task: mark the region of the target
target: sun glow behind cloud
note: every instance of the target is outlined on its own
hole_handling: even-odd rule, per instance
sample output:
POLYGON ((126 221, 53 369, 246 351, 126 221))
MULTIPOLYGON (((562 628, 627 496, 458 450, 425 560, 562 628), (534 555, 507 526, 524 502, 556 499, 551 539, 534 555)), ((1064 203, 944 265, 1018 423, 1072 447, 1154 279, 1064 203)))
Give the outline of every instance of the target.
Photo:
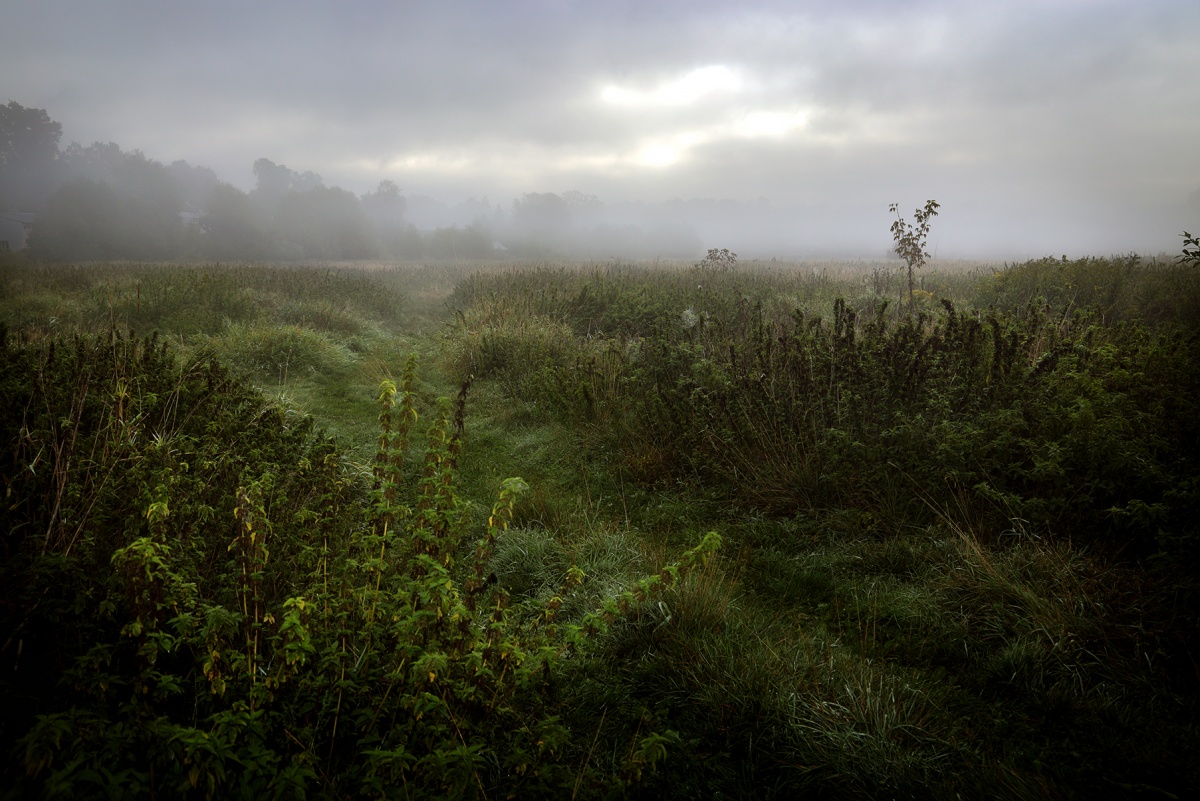
POLYGON ((650 89, 640 89, 610 84, 601 89, 601 98, 607 103, 618 106, 639 107, 674 107, 691 105, 708 96, 737 92, 744 85, 741 79, 731 68, 721 65, 713 65, 693 70, 676 79, 661 83, 650 89))
POLYGON ((808 123, 813 110, 796 108, 793 102, 783 103, 781 98, 766 97, 753 75, 742 67, 711 65, 697 68, 659 83, 630 81, 623 84, 609 83, 600 88, 599 99, 604 113, 621 116, 632 129, 629 143, 614 142, 614 149, 623 155, 614 158, 612 163, 655 169, 666 168, 681 164, 696 147, 712 143, 768 138, 782 139, 799 133, 808 123))
POLYGON ((713 124, 665 136, 652 137, 637 148, 634 160, 639 165, 655 168, 669 167, 686 159, 689 151, 695 147, 711 143, 771 138, 781 139, 800 132, 807 123, 808 113, 795 111, 754 111, 728 122, 718 121, 713 124))
POLYGON ((670 167, 685 158, 688 151, 694 147, 712 140, 712 132, 705 130, 692 130, 665 136, 648 137, 637 146, 632 160, 636 165, 654 168, 670 167))
POLYGON ((585 175, 600 180, 622 180, 641 174, 685 171, 697 163, 736 159, 741 145, 771 140, 785 147, 843 148, 860 138, 871 139, 872 115, 851 114, 813 103, 804 80, 783 85, 776 79, 766 79, 747 64, 696 67, 656 81, 632 76, 620 84, 592 83, 591 102, 577 108, 587 114, 594 130, 609 130, 608 134, 587 141, 555 146, 551 152, 531 141, 507 141, 468 151, 458 148, 419 146, 353 165, 350 169, 365 176, 382 168, 389 173, 406 173, 413 184, 435 184, 440 179, 452 180, 476 170, 521 187, 576 183, 585 175))
POLYGON ((733 131, 738 135, 745 138, 783 137, 804 128, 809 118, 809 111, 788 111, 762 110, 748 113, 733 125, 733 131))

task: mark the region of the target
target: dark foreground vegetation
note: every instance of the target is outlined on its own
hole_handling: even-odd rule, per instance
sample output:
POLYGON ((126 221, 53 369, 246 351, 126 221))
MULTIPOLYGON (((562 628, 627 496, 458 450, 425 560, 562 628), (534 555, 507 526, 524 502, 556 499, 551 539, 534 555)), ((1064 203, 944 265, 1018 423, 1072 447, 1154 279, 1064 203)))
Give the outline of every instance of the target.
POLYGON ((0 265, 0 408, 3 556, 0 595, 3 779, 9 797, 676 797, 961 798, 1190 797, 1200 785, 1200 620, 1200 273, 1192 266, 1127 257, 930 273, 900 302, 901 281, 885 266, 738 265, 729 259, 667 269, 562 265, 339 270, 293 267, 0 265))

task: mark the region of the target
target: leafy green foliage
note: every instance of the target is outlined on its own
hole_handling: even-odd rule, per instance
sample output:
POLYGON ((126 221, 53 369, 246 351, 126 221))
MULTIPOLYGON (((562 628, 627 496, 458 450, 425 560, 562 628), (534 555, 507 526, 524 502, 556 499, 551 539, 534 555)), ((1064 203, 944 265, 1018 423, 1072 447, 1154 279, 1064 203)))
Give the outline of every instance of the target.
POLYGON ((1196 270, 1124 256, 923 274, 910 315, 892 319, 897 275, 877 265, 587 266, 387 271, 128 265, 46 268, 14 262, 0 271, 1 314, 20 329, 7 337, 0 379, 7 499, 0 621, 14 636, 0 650, 4 784, 10 795, 362 796, 747 797, 1074 797, 1080 789, 1185 796, 1197 782, 1196 587, 1196 270), (353 437, 378 442, 346 453, 314 435, 298 404, 329 422, 380 417, 353 437), (217 367, 207 395, 212 352, 270 388, 287 363, 288 403, 282 410, 217 367), (126 325, 159 326, 191 356, 166 358, 159 343, 116 336, 126 325), (446 297, 458 311, 451 326, 413 306, 404 297, 446 297), (449 377, 417 377, 413 350, 438 353, 449 377), (723 530, 726 558, 707 558, 715 541, 692 547, 712 527, 723 530), (472 373, 471 397, 433 401, 472 373), (437 321, 415 343, 407 319, 437 321))
MULTIPOLYGON (((1191 410, 1200 396, 1200 359, 1189 310, 1200 295, 1182 267, 1132 258, 1035 261, 968 276, 929 275, 911 314, 893 321, 871 281, 819 281, 800 275, 706 269, 650 272, 629 268, 546 270, 472 276, 455 291, 459 316, 450 365, 466 373, 486 362, 488 376, 588 447, 592 492, 621 492, 623 514, 665 537, 694 519, 725 519, 739 560, 719 564, 611 633, 600 661, 579 685, 592 713, 651 698, 684 739, 652 786, 661 794, 749 793, 792 797, 806 790, 835 798, 1063 794, 1098 781, 1179 791, 1199 774, 1182 742, 1192 736, 1194 627, 1200 433, 1191 410)), ((504 550, 504 571, 530 577, 562 562, 558 516, 504 550)), ((542 597, 545 578, 518 585, 530 597, 542 597)))
MULTIPOLYGON (((866 320, 844 300, 833 300, 830 318, 779 307, 777 300, 705 295, 704 286, 629 273, 611 282, 604 274, 580 275, 569 284, 554 273, 477 278, 462 288, 471 291, 460 368, 513 381, 516 396, 619 431, 620 447, 632 476, 650 480, 688 476, 735 489, 743 504, 775 513, 791 514, 850 507, 876 521, 929 522, 933 509, 962 503, 1001 526, 1017 517, 1036 530, 1147 555, 1167 543, 1196 542, 1194 481, 1200 432, 1188 410, 1200 392, 1196 342, 1167 317, 1111 325, 1113 306, 1088 311, 1044 300, 1015 308, 965 312, 943 299, 940 310, 890 322, 880 304, 866 320), (506 293, 481 294, 477 285, 486 281, 506 293)), ((985 298, 1012 297, 1008 287, 1043 267, 1039 261, 978 282, 985 298)), ((1056 265, 1071 272, 1048 277, 1098 281, 1121 272, 1121 265, 1056 265)), ((692 280, 738 282, 738 275, 707 271, 692 280)), ((1161 272, 1147 269, 1140 284, 1158 285, 1161 272)), ((1160 313, 1152 301, 1141 306, 1142 314, 1160 313)), ((1121 317, 1134 317, 1129 300, 1121 317)))
POLYGON ((1184 242, 1184 246, 1178 260, 1180 263, 1194 266, 1200 264, 1200 237, 1193 236, 1185 230, 1182 235, 1184 242))
POLYGON ((311 420, 287 417, 212 361, 182 365, 152 338, 17 342, 1 337, 5 476, 3 592, 4 629, 13 633, 4 651, 4 693, 15 700, 5 717, 6 783, 22 794, 297 796, 313 791, 339 796, 560 796, 566 787, 620 790, 660 762, 676 735, 653 727, 636 732, 616 773, 580 768, 555 683, 617 621, 682 580, 719 546, 715 533, 658 572, 573 620, 558 616, 565 599, 587 578, 577 567, 566 571, 559 591, 536 611, 512 612, 507 591, 489 578, 491 555, 527 485, 519 479, 504 480, 481 537, 468 538, 466 507, 455 489, 468 385, 454 404, 442 400, 427 431, 424 459, 416 472, 405 455, 416 420, 415 360, 410 358, 399 386, 385 381, 380 396, 380 434, 370 490, 342 463, 334 444, 313 434, 311 420))
POLYGON ((1187 408, 1200 390, 1194 344, 1173 334, 1155 335, 1136 325, 1102 330, 1086 313, 1064 318, 1034 310, 1022 318, 959 314, 950 304, 938 322, 919 317, 891 326, 880 316, 860 328, 852 311, 839 306, 830 327, 800 315, 785 324, 758 323, 643 349, 630 394, 653 401, 637 408, 637 424, 659 448, 668 443, 700 474, 734 484, 757 505, 789 511, 850 505, 886 519, 921 519, 924 504, 946 505, 965 487, 1002 520, 1018 516, 1041 530, 1084 539, 1104 539, 1152 552, 1161 530, 1194 536, 1195 497, 1178 495, 1200 468, 1195 459, 1198 432, 1187 408), (939 475, 937 483, 917 477, 939 475))
POLYGON ((979 308, 993 307, 1016 314, 1031 306, 1049 305, 1057 313, 1067 313, 1074 309, 1086 309, 1096 314, 1103 325, 1113 325, 1122 321, 1140 321, 1154 327, 1181 326, 1195 331, 1200 325, 1200 275, 1178 263, 1148 262, 1135 255, 1105 259, 1087 258, 1071 260, 1065 258, 1044 258, 1010 266, 983 279, 973 300, 979 308))

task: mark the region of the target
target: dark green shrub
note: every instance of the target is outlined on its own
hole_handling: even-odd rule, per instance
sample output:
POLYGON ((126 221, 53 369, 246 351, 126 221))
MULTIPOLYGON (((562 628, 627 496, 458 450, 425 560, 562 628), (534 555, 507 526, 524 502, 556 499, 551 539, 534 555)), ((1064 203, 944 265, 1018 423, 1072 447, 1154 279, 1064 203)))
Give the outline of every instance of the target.
POLYGON ((973 520, 984 515, 1003 531, 1014 518, 1035 529, 1143 556, 1163 546, 1181 557, 1196 539, 1199 428, 1190 409, 1200 396, 1200 354, 1188 323, 1200 308, 1200 288, 1185 268, 1132 258, 1041 260, 1015 266, 975 282, 975 310, 943 300, 940 307, 892 322, 885 303, 870 302, 867 316, 838 299, 827 317, 779 306, 793 278, 707 268, 655 273, 624 267, 480 275, 461 285, 455 296, 465 305, 462 341, 482 376, 497 375, 515 396, 597 429, 630 477, 661 486, 678 479, 701 479, 714 489, 731 488, 738 504, 774 513, 860 509, 876 531, 929 524, 938 509, 959 508, 973 520), (555 320, 535 330, 530 320, 555 320), (555 329, 553 347, 541 331, 555 329))
POLYGON ((1200 323, 1200 276, 1184 264, 1149 260, 1132 255, 1123 257, 1070 259, 1044 258, 1010 266, 979 281, 974 300, 976 306, 1018 314, 1024 309, 1047 305, 1060 314, 1077 309, 1086 309, 1096 314, 1103 325, 1111 325, 1121 321, 1139 321, 1153 327, 1179 325, 1196 330, 1200 323))
POLYGON ((627 787, 660 762, 677 735, 655 727, 622 730, 621 759, 591 767, 580 758, 595 738, 574 739, 562 720, 565 701, 556 684, 595 637, 653 595, 674 586, 718 545, 716 534, 634 587, 607 598, 598 610, 560 619, 564 601, 587 576, 568 568, 557 592, 527 614, 508 609, 508 592, 489 577, 491 555, 525 484, 506 479, 479 539, 468 539, 466 507, 455 490, 466 388, 455 406, 442 401, 429 429, 422 467, 415 474, 406 455, 415 412, 411 359, 400 387, 386 381, 381 394, 381 431, 370 491, 346 470, 333 443, 313 434, 310 420, 285 415, 211 361, 181 366, 154 339, 86 338, 31 344, 11 341, 5 332, 0 338, 5 533, 0 593, 4 630, 12 633, 0 664, 7 706, 0 741, 6 755, 5 783, 14 795, 269 797, 286 796, 491 797, 501 792, 560 798, 568 787, 592 795, 627 787))
POLYGON ((1196 497, 1185 490, 1200 469, 1195 456, 1200 433, 1190 409, 1200 395, 1200 360, 1195 341, 1132 323, 1109 329, 1087 314, 1061 315, 1035 309, 1021 316, 960 314, 950 304, 937 320, 920 316, 889 325, 882 316, 860 325, 851 309, 838 305, 830 325, 798 315, 787 325, 762 323, 730 328, 711 338, 643 347, 626 393, 642 401, 635 408, 636 427, 657 444, 671 443, 700 474, 737 486, 744 500, 783 512, 844 505, 872 509, 884 519, 921 522, 932 509, 950 506, 958 488, 968 488, 1002 520, 1015 516, 1059 535, 1108 542, 1143 553, 1154 549, 1160 532, 1195 532, 1196 497))

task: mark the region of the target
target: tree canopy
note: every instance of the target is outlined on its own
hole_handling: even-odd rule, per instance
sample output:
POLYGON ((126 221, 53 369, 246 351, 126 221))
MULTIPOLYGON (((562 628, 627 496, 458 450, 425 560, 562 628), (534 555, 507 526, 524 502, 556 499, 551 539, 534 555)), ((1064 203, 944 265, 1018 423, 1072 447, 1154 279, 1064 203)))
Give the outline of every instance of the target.
POLYGON ((43 203, 49 194, 47 177, 53 175, 62 131, 61 124, 51 119, 45 110, 25 107, 13 100, 0 107, 0 206, 27 207, 43 203))

